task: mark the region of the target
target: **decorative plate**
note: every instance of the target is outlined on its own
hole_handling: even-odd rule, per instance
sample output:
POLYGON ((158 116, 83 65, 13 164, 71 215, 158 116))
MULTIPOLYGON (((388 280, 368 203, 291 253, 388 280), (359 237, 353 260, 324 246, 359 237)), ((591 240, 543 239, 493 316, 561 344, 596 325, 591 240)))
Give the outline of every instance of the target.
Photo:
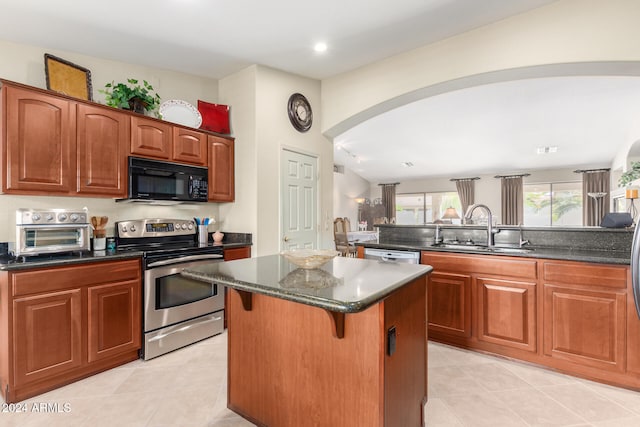
POLYGON ((288 112, 289 118, 294 128, 300 132, 306 132, 312 127, 313 116, 310 104, 304 95, 297 93, 293 93, 288 100, 288 112))
POLYGON ((159 112, 163 120, 178 124, 195 128, 199 128, 202 122, 202 116, 195 106, 183 100, 169 100, 162 103, 159 108, 159 112))

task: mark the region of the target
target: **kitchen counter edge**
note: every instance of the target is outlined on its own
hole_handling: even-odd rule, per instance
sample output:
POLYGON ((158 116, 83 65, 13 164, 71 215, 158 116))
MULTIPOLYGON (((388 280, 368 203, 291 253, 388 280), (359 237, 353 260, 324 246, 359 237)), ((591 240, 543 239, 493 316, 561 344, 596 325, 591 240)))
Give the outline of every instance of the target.
POLYGON ((488 252, 473 250, 466 250, 463 248, 444 248, 435 246, 406 243, 382 243, 362 242, 355 245, 367 248, 420 251, 451 253, 458 253, 482 255, 499 256, 521 257, 543 259, 551 259, 608 264, 630 265, 630 253, 619 251, 575 250, 567 248, 531 247, 531 252, 517 253, 510 253, 488 252))

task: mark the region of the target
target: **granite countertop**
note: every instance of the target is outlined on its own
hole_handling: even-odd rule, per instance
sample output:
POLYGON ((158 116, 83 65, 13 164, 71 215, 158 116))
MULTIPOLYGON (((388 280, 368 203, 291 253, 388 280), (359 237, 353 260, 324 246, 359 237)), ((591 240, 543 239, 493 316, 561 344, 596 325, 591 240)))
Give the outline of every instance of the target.
POLYGON ((18 262, 7 259, 0 259, 0 270, 25 270, 37 268, 42 268, 66 265, 78 264, 92 262, 119 260, 134 258, 142 256, 142 252, 134 251, 120 252, 106 251, 88 251, 69 253, 64 254, 42 255, 35 257, 25 257, 25 261, 18 262))
POLYGON ((558 247, 541 247, 525 246, 529 251, 520 253, 479 251, 462 247, 458 248, 445 248, 432 245, 426 245, 419 243, 404 242, 400 243, 386 243, 362 242, 355 245, 370 248, 421 251, 426 251, 473 254, 497 256, 503 256, 522 257, 544 259, 552 259, 576 261, 628 265, 630 264, 630 253, 626 251, 598 250, 575 249, 558 247))
MULTIPOLYGON (((106 250, 104 251, 86 251, 60 254, 46 255, 42 255, 35 257, 23 257, 24 261, 18 262, 13 260, 8 256, 0 256, 0 271, 5 270, 24 270, 38 268, 42 268, 93 262, 119 260, 140 257, 144 256, 142 251, 122 251, 106 250)), ((251 241, 241 240, 218 243, 209 242, 211 246, 226 248, 231 248, 248 246, 252 245, 251 241)))
POLYGON ((244 259, 221 263, 213 263, 203 266, 185 269, 181 274, 192 279, 208 282, 215 282, 239 290, 271 296, 338 312, 347 313, 360 312, 377 303, 407 283, 431 271, 431 266, 393 263, 353 258, 337 257, 325 264, 321 269, 305 270, 298 268, 279 255, 269 255, 255 258, 244 259))

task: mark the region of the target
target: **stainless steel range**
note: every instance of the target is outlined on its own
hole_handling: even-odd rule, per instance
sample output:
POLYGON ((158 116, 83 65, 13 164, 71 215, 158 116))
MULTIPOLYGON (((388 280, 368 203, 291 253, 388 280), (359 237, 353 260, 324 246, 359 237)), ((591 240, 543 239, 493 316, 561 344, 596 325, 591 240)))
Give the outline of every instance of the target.
POLYGON ((117 251, 143 251, 143 341, 142 358, 146 360, 153 358, 222 332, 224 328, 224 288, 215 284, 208 284, 188 279, 180 275, 182 269, 224 260, 222 247, 201 246, 197 243, 195 222, 192 220, 168 219, 144 219, 117 222, 115 235, 117 251))

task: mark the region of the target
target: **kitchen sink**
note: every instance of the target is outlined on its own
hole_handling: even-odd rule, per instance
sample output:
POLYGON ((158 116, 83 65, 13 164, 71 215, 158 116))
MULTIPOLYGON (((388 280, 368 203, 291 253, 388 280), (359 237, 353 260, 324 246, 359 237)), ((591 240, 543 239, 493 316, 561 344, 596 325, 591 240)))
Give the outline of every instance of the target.
POLYGON ((533 250, 529 248, 509 247, 490 247, 482 245, 464 244, 444 243, 433 245, 433 247, 438 248, 455 250, 494 253, 529 253, 533 250))

